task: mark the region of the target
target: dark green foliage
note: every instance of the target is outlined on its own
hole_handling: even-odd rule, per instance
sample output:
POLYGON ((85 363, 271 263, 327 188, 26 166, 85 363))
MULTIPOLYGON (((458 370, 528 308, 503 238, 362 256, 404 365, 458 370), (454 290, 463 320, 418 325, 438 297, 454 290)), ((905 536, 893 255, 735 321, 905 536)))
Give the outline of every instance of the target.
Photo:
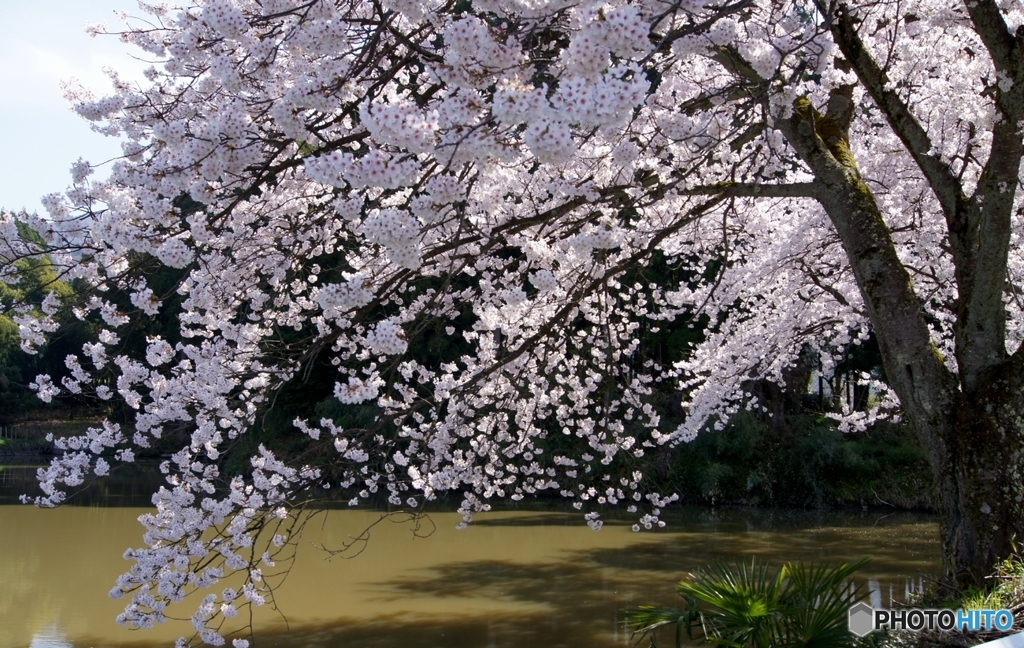
POLYGON ((679 492, 684 501, 696 502, 749 504, 770 506, 821 507, 846 504, 879 505, 888 504, 903 508, 929 507, 928 470, 924 454, 910 430, 905 425, 879 424, 868 432, 846 435, 829 419, 809 414, 791 417, 782 434, 752 414, 740 413, 722 431, 705 431, 689 444, 680 446, 673 451, 663 475, 664 489, 679 492))
POLYGON ((224 465, 227 474, 240 474, 249 468, 248 459, 257 453, 258 446, 262 445, 278 453, 296 456, 306 451, 311 444, 311 439, 296 429, 293 422, 298 417, 317 424, 321 418, 331 418, 344 428, 350 427, 350 415, 360 406, 345 406, 333 396, 333 385, 338 378, 337 369, 328 364, 314 362, 308 372, 294 379, 273 394, 272 399, 259 415, 249 432, 240 437, 227 456, 224 465))
MULTIPOLYGON (((39 306, 50 292, 55 293, 62 303, 70 302, 74 294, 72 286, 60 279, 48 255, 41 253, 35 256, 16 259, 0 259, 0 263, 12 263, 16 271, 17 283, 0 282, 0 423, 9 424, 17 417, 31 411, 65 408, 80 404, 81 399, 66 399, 62 402, 47 405, 39 401, 27 385, 37 374, 47 373, 57 382, 68 373, 63 359, 84 341, 85 325, 62 313, 56 317, 61 322, 68 318, 61 331, 33 354, 26 354, 20 348, 20 337, 18 327, 13 318, 17 308, 28 308, 30 315, 40 315, 39 306)), ((18 232, 23 240, 45 250, 43 239, 26 225, 27 215, 21 214, 17 223, 18 232)))

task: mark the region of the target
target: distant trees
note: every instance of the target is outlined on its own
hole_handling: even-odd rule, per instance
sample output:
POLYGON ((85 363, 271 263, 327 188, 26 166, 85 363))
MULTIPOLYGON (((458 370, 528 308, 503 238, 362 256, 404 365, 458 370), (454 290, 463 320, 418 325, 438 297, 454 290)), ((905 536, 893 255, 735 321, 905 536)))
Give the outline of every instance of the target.
MULTIPOLYGON (((0 281, 0 401, 4 417, 14 415, 27 408, 38 407, 39 401, 27 386, 38 372, 54 370, 54 362, 39 363, 39 359, 20 352, 21 340, 18 325, 13 318, 21 316, 39 316, 41 307, 48 294, 53 293, 55 300, 67 299, 72 293, 71 287, 58 278, 54 266, 45 254, 33 255, 14 254, 9 246, 6 250, 0 249, 0 267, 9 281, 0 281)), ((12 218, 18 240, 31 245, 45 247, 41 237, 28 226, 26 214, 5 214, 4 218, 12 218)), ((62 364, 64 358, 58 358, 56 365, 62 364)), ((64 348, 65 354, 71 349, 64 348)))

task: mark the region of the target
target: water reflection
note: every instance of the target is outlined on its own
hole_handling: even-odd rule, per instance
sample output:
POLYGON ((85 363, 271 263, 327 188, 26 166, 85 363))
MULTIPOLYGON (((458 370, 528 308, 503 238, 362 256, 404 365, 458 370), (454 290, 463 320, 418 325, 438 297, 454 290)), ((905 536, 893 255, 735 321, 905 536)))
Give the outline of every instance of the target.
MULTIPOLYGON (((902 595, 912 577, 916 589, 919 575, 937 570, 939 552, 936 525, 931 516, 788 511, 677 509, 668 517, 668 529, 654 533, 632 534, 630 518, 610 516, 604 530, 596 534, 583 524, 580 515, 546 503, 483 515, 465 531, 455 531, 459 515, 441 510, 430 514, 437 531, 428 538, 416 537, 407 525, 387 524, 376 527, 365 552, 352 560, 333 560, 310 544, 338 546, 377 519, 377 512, 335 509, 307 529, 304 545, 287 581, 277 592, 279 612, 262 607, 255 619, 258 644, 284 647, 354 645, 423 648, 554 646, 598 648, 629 645, 620 610, 641 603, 676 604, 673 584, 687 573, 718 558, 754 554, 770 560, 851 560, 870 553, 875 558, 862 577, 872 583, 871 603, 888 603, 891 591, 902 595)), ((89 505, 40 511, 26 506, 0 506, 0 648, 90 648, 166 645, 189 630, 187 623, 135 634, 120 628, 111 621, 124 604, 105 597, 116 576, 130 565, 119 557, 126 546, 138 546, 141 529, 136 520, 160 476, 151 474, 108 480, 102 492, 88 491, 81 500, 89 505)), ((4 469, 8 481, 0 482, 0 503, 13 501, 9 486, 25 489, 35 469, 4 469)))
MULTIPOLYGON (((149 506, 152 494, 159 486, 165 483, 155 463, 140 463, 136 465, 126 465, 117 467, 108 478, 94 481, 82 487, 78 492, 70 493, 67 505, 77 507, 149 506)), ((38 464, 16 464, 12 465, 0 465, 0 505, 18 503, 21 495, 42 495, 36 477, 37 471, 45 466, 38 464)))
POLYGON ((33 636, 29 648, 73 648, 73 644, 67 641, 66 637, 58 630, 56 626, 51 626, 33 636))

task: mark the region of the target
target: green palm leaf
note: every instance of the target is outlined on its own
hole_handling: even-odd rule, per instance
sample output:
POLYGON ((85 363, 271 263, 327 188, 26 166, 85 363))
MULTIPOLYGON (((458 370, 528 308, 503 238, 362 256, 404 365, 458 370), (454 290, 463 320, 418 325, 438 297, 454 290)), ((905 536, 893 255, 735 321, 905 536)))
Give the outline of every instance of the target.
POLYGON ((675 647, 680 648, 682 644, 682 635, 684 630, 688 639, 693 639, 692 629, 695 623, 699 623, 700 615, 696 609, 679 610, 673 607, 639 606, 641 607, 626 610, 627 624, 633 631, 634 635, 641 634, 641 641, 646 637, 651 636, 651 645, 655 646, 653 632, 659 628, 675 624, 675 647))
POLYGON ((836 565, 816 565, 788 564, 789 579, 784 598, 793 611, 786 625, 787 635, 781 645, 801 646, 807 648, 835 648, 854 645, 854 639, 847 629, 848 609, 863 596, 861 586, 854 586, 850 579, 855 572, 867 564, 869 559, 865 558, 852 563, 843 563, 836 565))
POLYGON ((685 610, 667 607, 642 606, 627 612, 628 624, 635 634, 651 638, 651 645, 655 647, 654 630, 670 625, 676 626, 676 647, 681 646, 683 630, 692 640, 694 627, 700 627, 705 643, 733 648, 840 648, 853 645, 853 637, 848 631, 846 621, 849 607, 862 597, 861 589, 852 585, 850 576, 867 563, 868 559, 834 565, 788 563, 776 571, 753 558, 748 562, 718 562, 678 583, 676 590, 687 604, 685 610))
POLYGON ((676 589, 682 598, 708 607, 701 608, 706 641, 716 645, 742 647, 768 648, 781 623, 784 612, 781 599, 786 568, 771 573, 769 566, 752 559, 749 563, 739 562, 733 564, 718 562, 709 569, 694 576, 692 580, 679 582, 676 589))

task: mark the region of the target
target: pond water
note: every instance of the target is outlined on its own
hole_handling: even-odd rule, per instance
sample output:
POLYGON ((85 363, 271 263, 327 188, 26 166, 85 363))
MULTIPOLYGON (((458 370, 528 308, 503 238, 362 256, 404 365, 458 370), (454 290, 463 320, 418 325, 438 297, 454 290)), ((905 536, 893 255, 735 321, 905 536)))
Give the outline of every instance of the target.
MULTIPOLYGON (((754 555, 779 563, 786 560, 832 561, 874 557, 861 576, 876 600, 901 599, 939 569, 937 522, 929 515, 870 511, 819 512, 677 507, 667 518, 667 528, 656 532, 632 533, 629 518, 608 519, 601 532, 592 532, 572 508, 540 510, 523 508, 482 514, 465 530, 454 529, 461 516, 445 511, 429 513, 435 529, 429 537, 417 537, 409 523, 386 522, 375 527, 364 552, 350 560, 332 559, 313 545, 337 546, 379 519, 380 511, 332 509, 308 526, 290 575, 277 591, 278 613, 266 606, 254 618, 257 646, 305 647, 508 648, 533 645, 546 648, 597 648, 634 645, 622 628, 624 608, 641 604, 676 605, 673 584, 688 573, 720 557, 732 559, 754 555)), ((33 489, 34 466, 0 466, 0 648, 84 648, 166 646, 192 630, 187 622, 170 622, 149 631, 127 631, 112 621, 125 604, 106 597, 116 577, 130 566, 121 556, 125 548, 140 545, 141 529, 136 518, 145 511, 154 476, 107 479, 55 511, 16 504, 16 495, 33 489)))

